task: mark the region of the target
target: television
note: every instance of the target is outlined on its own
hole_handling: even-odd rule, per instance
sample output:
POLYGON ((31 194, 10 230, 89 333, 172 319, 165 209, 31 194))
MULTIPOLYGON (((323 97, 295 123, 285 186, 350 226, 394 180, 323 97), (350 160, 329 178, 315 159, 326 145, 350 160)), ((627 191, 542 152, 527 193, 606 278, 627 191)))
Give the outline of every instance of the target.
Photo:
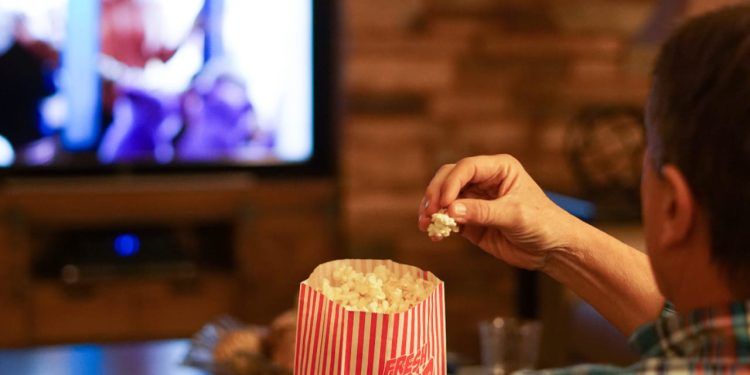
POLYGON ((4 0, 0 5, 0 174, 9 175, 144 173, 239 170, 264 175, 332 174, 334 168, 336 101, 336 2, 309 0, 262 1, 254 0, 4 0))

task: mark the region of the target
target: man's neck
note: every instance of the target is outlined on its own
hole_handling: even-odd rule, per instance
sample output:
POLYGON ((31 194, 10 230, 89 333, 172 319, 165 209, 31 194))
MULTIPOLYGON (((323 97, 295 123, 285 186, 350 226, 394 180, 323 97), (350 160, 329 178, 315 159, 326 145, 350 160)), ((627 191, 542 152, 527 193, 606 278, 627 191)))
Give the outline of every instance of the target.
POLYGON ((712 261, 710 255, 710 250, 698 250, 694 249, 690 251, 691 257, 686 259, 681 271, 680 278, 672 296, 668 297, 679 313, 685 313, 697 309, 727 304, 743 298, 734 294, 729 286, 728 282, 718 268, 712 261))

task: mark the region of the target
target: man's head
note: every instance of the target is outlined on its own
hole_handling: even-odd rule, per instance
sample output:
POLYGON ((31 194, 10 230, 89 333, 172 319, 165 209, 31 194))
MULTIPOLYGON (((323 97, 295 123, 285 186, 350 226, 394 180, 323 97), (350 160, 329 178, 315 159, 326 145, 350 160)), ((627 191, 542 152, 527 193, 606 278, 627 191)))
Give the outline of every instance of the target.
POLYGON ((655 66, 653 88, 647 109, 648 150, 644 163, 644 175, 642 187, 647 243, 656 275, 663 292, 667 293, 670 272, 680 272, 675 249, 693 246, 703 238, 708 252, 707 261, 711 263, 735 295, 750 296, 750 6, 739 6, 716 11, 691 20, 678 29, 664 45, 655 66))

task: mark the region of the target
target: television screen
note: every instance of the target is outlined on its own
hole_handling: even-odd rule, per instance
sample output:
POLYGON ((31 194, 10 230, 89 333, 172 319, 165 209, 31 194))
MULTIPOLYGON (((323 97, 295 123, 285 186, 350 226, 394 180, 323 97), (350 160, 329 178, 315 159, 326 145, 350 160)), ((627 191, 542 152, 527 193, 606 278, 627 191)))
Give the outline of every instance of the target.
POLYGON ((248 166, 305 164, 314 156, 314 9, 312 0, 265 1, 251 0, 5 0, 0 5, 0 165, 12 169, 150 166, 248 166))

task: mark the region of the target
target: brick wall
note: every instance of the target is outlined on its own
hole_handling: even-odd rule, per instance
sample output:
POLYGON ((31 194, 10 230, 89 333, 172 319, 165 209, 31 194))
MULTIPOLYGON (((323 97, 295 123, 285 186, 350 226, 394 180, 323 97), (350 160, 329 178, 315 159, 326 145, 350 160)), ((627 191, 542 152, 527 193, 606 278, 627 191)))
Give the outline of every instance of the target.
POLYGON ((441 164, 476 154, 510 153, 519 158, 544 188, 574 195, 579 191, 562 151, 566 125, 577 111, 590 104, 642 104, 648 88, 648 67, 653 56, 653 47, 632 42, 634 35, 651 13, 651 0, 343 0, 345 109, 342 162, 345 226, 350 254, 360 257, 386 257, 428 268, 446 281, 449 348, 476 360, 477 350, 476 324, 479 319, 514 313, 514 271, 455 237, 435 245, 416 229, 417 207, 428 180, 441 164))

